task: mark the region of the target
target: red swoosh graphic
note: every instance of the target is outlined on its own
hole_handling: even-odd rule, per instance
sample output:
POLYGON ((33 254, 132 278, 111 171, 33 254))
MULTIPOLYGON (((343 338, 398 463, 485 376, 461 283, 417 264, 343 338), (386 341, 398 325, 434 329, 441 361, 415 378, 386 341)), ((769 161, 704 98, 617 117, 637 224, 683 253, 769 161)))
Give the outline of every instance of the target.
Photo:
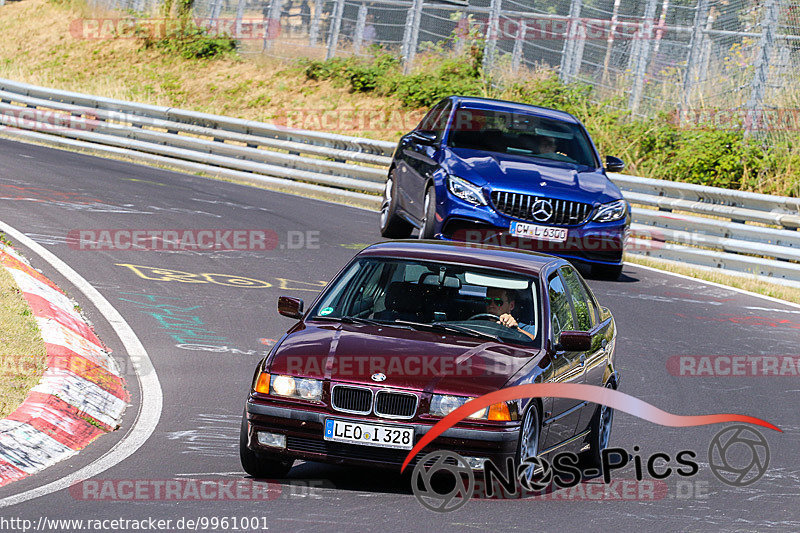
POLYGON ((660 425, 672 427, 689 427, 728 422, 741 422, 754 424, 781 432, 779 428, 768 422, 751 416, 734 414, 719 414, 688 416, 669 413, 630 395, 605 387, 581 384, 545 383, 520 385, 492 392, 469 401, 446 416, 430 429, 408 454, 401 468, 401 472, 405 470, 411 459, 427 445, 444 432, 473 413, 496 403, 526 398, 540 397, 553 397, 574 399, 608 406, 616 410, 628 413, 643 419, 660 425))

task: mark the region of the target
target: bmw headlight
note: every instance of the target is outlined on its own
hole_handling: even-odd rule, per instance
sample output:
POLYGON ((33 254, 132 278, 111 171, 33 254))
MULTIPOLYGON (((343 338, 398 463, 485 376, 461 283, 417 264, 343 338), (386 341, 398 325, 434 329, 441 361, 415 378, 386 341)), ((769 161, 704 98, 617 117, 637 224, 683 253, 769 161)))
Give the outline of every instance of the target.
POLYGON ((270 383, 270 393, 275 395, 314 401, 321 401, 322 393, 322 381, 313 379, 298 378, 282 375, 272 376, 270 383))
MULTIPOLYGON (((442 417, 446 416, 456 409, 460 407, 474 398, 446 395, 442 395, 434 394, 431 400, 429 412, 432 416, 442 417)), ((485 419, 487 414, 487 407, 468 416, 471 419, 485 419)))
POLYGON ((476 205, 488 205, 480 188, 468 181, 458 177, 450 175, 447 179, 448 188, 452 194, 469 203, 476 205))
POLYGON ((598 209, 597 213, 594 215, 593 220, 597 222, 610 222, 622 219, 626 216, 628 207, 627 206, 627 202, 623 199, 622 199, 608 203, 601 204, 598 209))

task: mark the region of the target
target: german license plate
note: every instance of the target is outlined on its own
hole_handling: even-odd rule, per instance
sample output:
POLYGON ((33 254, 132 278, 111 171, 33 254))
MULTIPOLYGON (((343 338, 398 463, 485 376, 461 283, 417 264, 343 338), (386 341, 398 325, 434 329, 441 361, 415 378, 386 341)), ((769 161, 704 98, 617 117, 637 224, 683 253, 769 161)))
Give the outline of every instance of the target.
POLYGON ((335 419, 325 419, 324 440, 346 443, 380 447, 410 450, 414 443, 414 429, 410 427, 389 426, 335 419))
POLYGON ((513 236, 520 237, 525 237, 540 240, 556 242, 566 242, 568 232, 566 228, 537 225, 513 221, 510 226, 510 232, 513 236))

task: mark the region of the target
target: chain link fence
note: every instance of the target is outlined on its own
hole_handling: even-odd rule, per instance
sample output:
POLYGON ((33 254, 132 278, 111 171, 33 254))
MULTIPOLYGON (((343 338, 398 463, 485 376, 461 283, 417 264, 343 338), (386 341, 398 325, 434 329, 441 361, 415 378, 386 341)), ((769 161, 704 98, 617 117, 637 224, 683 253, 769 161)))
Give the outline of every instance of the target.
MULTIPOLYGON (((796 79, 800 62, 800 4, 795 0, 561 0, 546 2, 534 0, 458 0, 437 2, 426 0, 194 0, 193 14, 203 25, 214 28, 225 27, 239 40, 241 52, 291 59, 301 57, 322 59, 350 55, 367 55, 375 45, 402 58, 406 71, 410 70, 419 54, 432 51, 457 52, 469 42, 479 42, 484 49, 484 68, 491 73, 501 70, 524 74, 524 69, 553 68, 564 82, 579 81, 592 85, 599 96, 624 95, 624 107, 643 117, 661 111, 677 112, 681 120, 712 127, 735 126, 751 131, 798 130, 796 79)), ((94 5, 152 16, 158 12, 157 0, 93 0, 94 5)))

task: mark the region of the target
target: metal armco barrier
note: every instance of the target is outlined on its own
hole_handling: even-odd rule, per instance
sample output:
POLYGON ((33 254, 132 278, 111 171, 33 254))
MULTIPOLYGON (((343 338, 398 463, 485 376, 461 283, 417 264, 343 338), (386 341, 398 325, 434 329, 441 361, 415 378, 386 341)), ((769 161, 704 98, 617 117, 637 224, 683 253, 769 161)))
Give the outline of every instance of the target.
MULTIPOLYGON (((134 103, 46 88, 0 79, 0 120, 6 135, 61 147, 87 149, 104 154, 123 156, 143 163, 166 165, 190 172, 202 173, 350 202, 377 209, 395 143, 299 129, 178 109, 134 103)), ((783 285, 800 286, 800 199, 759 194, 611 173, 610 177, 634 206, 629 252, 703 267, 720 268, 730 273, 763 277, 783 285)))

